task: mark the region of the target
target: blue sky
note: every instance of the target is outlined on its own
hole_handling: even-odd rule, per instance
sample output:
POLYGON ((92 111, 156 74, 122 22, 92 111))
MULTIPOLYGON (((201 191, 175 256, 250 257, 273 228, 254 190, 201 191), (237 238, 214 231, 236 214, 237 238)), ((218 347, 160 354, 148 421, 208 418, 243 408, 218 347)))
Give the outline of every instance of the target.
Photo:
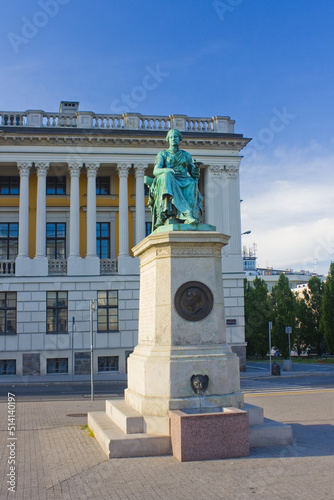
POLYGON ((243 245, 258 244, 258 265, 313 270, 327 274, 330 262, 334 257, 334 152, 333 111, 334 93, 333 62, 334 32, 333 28, 334 2, 327 0, 225 0, 218 2, 207 0, 94 0, 17 0, 13 2, 2 2, 0 7, 1 47, 0 110, 42 109, 48 111, 57 111, 61 100, 80 100, 80 109, 106 113, 118 110, 163 115, 178 113, 194 116, 230 115, 236 122, 236 132, 255 139, 245 150, 241 170, 242 227, 253 232, 243 237, 243 245), (142 84, 145 75, 154 70, 160 73, 158 85, 136 100, 125 103, 123 96, 142 84))

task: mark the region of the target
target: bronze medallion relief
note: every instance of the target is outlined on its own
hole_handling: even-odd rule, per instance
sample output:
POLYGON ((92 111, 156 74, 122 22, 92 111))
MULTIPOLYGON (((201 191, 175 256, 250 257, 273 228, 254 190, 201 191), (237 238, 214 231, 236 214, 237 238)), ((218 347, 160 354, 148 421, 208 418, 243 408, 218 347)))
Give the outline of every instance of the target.
POLYGON ((213 296, 211 290, 203 283, 195 281, 189 281, 180 286, 175 295, 174 303, 178 314, 187 321, 199 321, 207 317, 210 313, 213 307, 213 296))

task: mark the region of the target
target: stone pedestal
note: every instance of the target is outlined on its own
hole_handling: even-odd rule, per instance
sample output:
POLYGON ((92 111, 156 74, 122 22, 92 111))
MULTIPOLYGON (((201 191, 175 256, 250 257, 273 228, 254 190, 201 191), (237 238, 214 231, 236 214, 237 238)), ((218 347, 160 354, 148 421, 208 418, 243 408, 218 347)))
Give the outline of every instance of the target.
POLYGON ((205 225, 197 225, 195 232, 190 225, 162 227, 139 243, 133 250, 136 257, 140 259, 140 293, 138 345, 128 359, 128 388, 125 392, 125 400, 106 401, 106 411, 88 413, 88 424, 108 458, 156 456, 173 453, 180 461, 244 456, 248 455, 248 446, 267 446, 271 444, 289 444, 293 441, 291 427, 281 424, 264 422, 262 409, 248 406, 247 411, 239 411, 243 406, 243 397, 240 391, 239 360, 226 342, 221 257, 221 248, 228 243, 229 237, 211 230, 205 225))
POLYGON ((243 406, 243 397, 240 391, 239 362, 237 357, 226 343, 221 258, 221 248, 228 243, 228 236, 212 231, 202 231, 199 225, 197 231, 165 231, 151 234, 133 249, 134 253, 140 260, 140 295, 138 345, 128 359, 128 388, 125 392, 125 402, 143 415, 166 417, 169 411, 190 408, 207 408, 214 409, 233 406, 239 408, 243 406), (202 395, 196 395, 191 386, 191 377, 198 374, 208 376, 209 380, 208 386, 202 395))

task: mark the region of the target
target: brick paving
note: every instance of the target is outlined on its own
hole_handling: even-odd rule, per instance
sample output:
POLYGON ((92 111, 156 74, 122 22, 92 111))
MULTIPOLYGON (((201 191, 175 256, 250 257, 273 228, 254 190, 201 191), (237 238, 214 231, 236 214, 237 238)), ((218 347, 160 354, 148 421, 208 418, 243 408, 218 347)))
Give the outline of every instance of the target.
POLYGON ((172 457, 155 457, 108 460, 93 437, 83 427, 87 422, 86 417, 80 415, 92 411, 98 411, 104 408, 104 400, 99 400, 92 402, 87 400, 36 402, 16 401, 16 437, 17 481, 15 493, 7 491, 8 456, 7 403, 0 403, 1 476, 0 481, 0 499, 39 500, 84 500, 88 499, 135 500, 191 500, 195 499, 264 500, 271 498, 282 500, 304 500, 310 498, 334 500, 333 474, 334 466, 334 391, 309 394, 257 396, 246 397, 247 402, 263 406, 267 417, 293 424, 294 444, 290 446, 253 449, 249 458, 185 463, 180 464, 172 457))

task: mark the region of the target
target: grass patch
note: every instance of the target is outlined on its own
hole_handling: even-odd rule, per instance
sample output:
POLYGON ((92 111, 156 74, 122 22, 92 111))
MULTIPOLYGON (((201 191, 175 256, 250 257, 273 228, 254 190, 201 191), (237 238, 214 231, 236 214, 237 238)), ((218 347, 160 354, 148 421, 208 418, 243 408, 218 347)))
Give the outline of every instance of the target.
POLYGON ((85 431, 88 435, 94 438, 95 438, 94 434, 90 428, 89 428, 87 424, 81 426, 81 430, 85 431))

